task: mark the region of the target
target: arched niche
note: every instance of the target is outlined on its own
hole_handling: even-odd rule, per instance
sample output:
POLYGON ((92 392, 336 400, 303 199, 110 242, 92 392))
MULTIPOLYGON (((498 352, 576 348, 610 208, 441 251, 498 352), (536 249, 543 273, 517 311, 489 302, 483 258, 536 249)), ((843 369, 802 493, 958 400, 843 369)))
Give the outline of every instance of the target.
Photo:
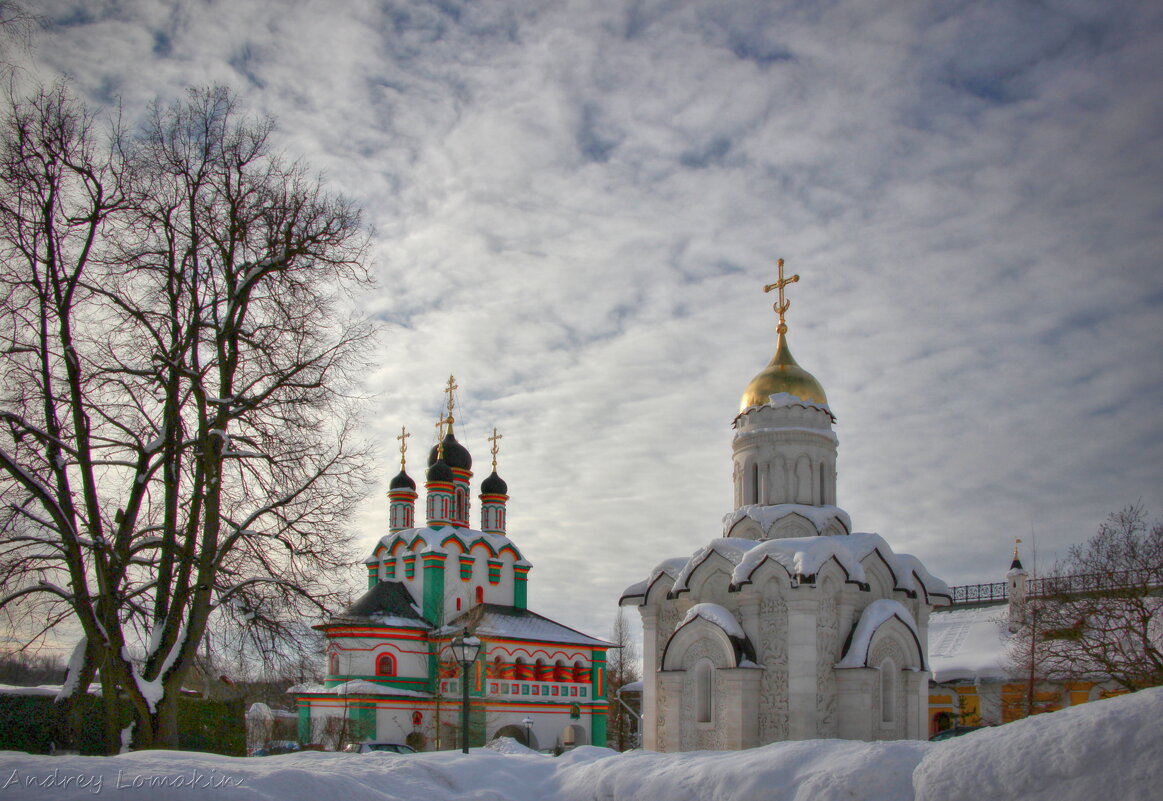
POLYGON ((694 569, 687 582, 691 598, 700 602, 709 601, 722 602, 727 598, 734 566, 728 559, 716 553, 710 556, 701 564, 694 569))
POLYGON ((805 517, 797 513, 793 513, 781 518, 772 525, 768 532, 768 538, 773 539, 799 538, 816 536, 818 533, 813 523, 805 517))
POLYGON ((735 523, 727 534, 728 538, 739 538, 757 541, 766 538, 766 534, 758 522, 750 517, 744 517, 735 523))
POLYGON ((714 668, 737 668, 736 646, 721 627, 701 617, 697 617, 680 626, 672 635, 665 646, 662 658, 662 670, 666 671, 691 669, 698 660, 707 659, 714 668))

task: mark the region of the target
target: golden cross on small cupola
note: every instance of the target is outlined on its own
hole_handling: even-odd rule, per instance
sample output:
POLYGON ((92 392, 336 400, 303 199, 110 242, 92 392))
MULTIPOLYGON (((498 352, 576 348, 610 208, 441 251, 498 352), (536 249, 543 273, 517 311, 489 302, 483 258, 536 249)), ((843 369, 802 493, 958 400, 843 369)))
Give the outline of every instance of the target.
POLYGON ((446 423, 452 424, 451 418, 447 418, 442 415, 435 424, 438 430, 437 449, 437 460, 443 460, 444 456, 443 442, 445 435, 445 431, 444 427, 446 423))
POLYGON ((399 448, 401 460, 401 471, 405 471, 406 460, 407 444, 406 439, 411 436, 402 425, 401 429, 401 433, 395 438, 401 442, 399 448))
POLYGON ((796 274, 784 279, 783 269, 785 261, 781 258, 777 260, 778 272, 778 280, 771 284, 766 285, 764 289, 765 293, 777 288, 778 292, 778 302, 774 304, 773 309, 779 314, 778 334, 784 334, 788 330, 785 321, 785 314, 790 306, 790 300, 785 300, 784 289, 786 285, 800 281, 800 276, 796 274))
POLYGON ((1013 557, 1015 561, 1019 559, 1019 545, 1024 541, 1020 538, 1016 538, 1015 540, 1013 557))
POLYGON ((493 471, 495 474, 497 467, 497 455, 499 451, 499 440, 504 437, 498 433, 495 427, 493 429, 492 436, 487 438, 491 443, 492 465, 493 471))

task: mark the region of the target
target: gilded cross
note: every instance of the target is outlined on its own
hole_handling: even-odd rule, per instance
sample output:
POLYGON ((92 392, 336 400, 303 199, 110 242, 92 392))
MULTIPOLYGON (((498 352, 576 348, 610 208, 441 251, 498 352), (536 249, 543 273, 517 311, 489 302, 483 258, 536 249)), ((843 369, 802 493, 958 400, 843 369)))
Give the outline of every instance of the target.
POLYGON ((437 456, 438 460, 443 460, 444 456, 443 443, 445 436, 445 424, 451 424, 453 420, 449 417, 447 418, 442 415, 435 424, 438 429, 437 452, 437 456))
POLYGON ((495 427, 493 429, 492 436, 487 438, 491 443, 492 464, 493 472, 496 472, 497 464, 497 455, 499 451, 499 440, 504 437, 498 433, 495 427))
POLYGON ((776 331, 781 334, 786 333, 787 329, 784 317, 790 306, 790 300, 785 300, 784 289, 788 284, 798 282, 800 278, 797 274, 785 279, 783 273, 784 261, 781 257, 777 262, 778 268, 778 280, 771 284, 766 285, 764 289, 765 293, 774 289, 778 289, 778 302, 772 306, 779 316, 779 324, 776 331))
POLYGON ((448 395, 447 407, 448 411, 447 420, 450 425, 453 421, 453 416, 454 400, 453 391, 459 388, 455 381, 454 376, 450 374, 446 389, 444 390, 448 395))
POLYGON ((406 441, 411 435, 407 432, 405 427, 401 426, 401 433, 395 438, 401 442, 399 448, 401 459, 401 470, 405 471, 405 455, 408 447, 406 441))

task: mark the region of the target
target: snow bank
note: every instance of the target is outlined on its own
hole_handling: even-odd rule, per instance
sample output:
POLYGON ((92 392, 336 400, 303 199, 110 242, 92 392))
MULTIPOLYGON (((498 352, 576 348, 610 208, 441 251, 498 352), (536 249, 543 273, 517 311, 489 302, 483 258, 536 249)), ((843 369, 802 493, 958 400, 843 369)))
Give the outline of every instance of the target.
POLYGON ((1104 799, 1121 800, 1158 798, 1163 784, 1163 687, 1041 715, 934 744, 914 773, 917 801, 1090 801, 1104 799))
POLYGON ((691 801, 976 801, 1092 801, 1097 798, 1128 800, 1155 798, 1163 779, 1163 687, 1124 697, 1087 704, 939 743, 906 741, 871 743, 827 739, 775 744, 740 752, 626 753, 586 746, 554 759, 504 744, 463 755, 458 751, 408 755, 305 752, 272 757, 236 758, 196 753, 149 751, 111 757, 37 756, 0 751, 0 797, 7 799, 56 799, 70 801, 100 797, 198 799, 392 801, 474 799, 478 801, 595 801, 599 799, 691 801))

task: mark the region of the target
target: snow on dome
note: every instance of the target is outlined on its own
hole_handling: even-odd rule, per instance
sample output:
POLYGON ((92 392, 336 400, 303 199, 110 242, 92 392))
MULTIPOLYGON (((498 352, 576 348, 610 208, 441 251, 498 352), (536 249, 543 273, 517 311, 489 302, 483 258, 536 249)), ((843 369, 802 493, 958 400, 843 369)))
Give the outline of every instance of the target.
POLYGON ((839 668, 860 668, 866 666, 871 639, 877 630, 885 623, 895 617, 907 626, 919 643, 920 639, 914 618, 905 606, 899 602, 891 599, 879 599, 869 604, 862 613, 843 657, 834 667, 839 668))
POLYGON ((741 507, 723 517, 723 530, 725 536, 741 519, 750 518, 756 522, 766 534, 774 524, 785 517, 795 514, 807 519, 816 529, 822 535, 832 521, 837 521, 847 533, 852 530, 850 516, 842 509, 833 505, 815 506, 803 504, 787 504, 763 505, 749 504, 741 507))
POLYGON ((673 591, 677 593, 684 590, 690 590, 687 583, 696 568, 709 558, 713 554, 718 554, 734 565, 739 565, 744 558, 747 552, 759 545, 757 541, 735 538, 718 538, 713 540, 705 547, 699 549, 686 563, 676 578, 673 591))
POLYGON ((798 406, 815 409, 825 412, 831 415, 830 406, 826 403, 822 403, 811 400, 804 399, 790 393, 784 392, 780 392, 769 395, 767 405, 774 408, 798 406))
POLYGON ((814 576, 829 559, 835 558, 848 575, 848 580, 862 584, 868 582, 864 569, 849 547, 849 535, 790 538, 752 542, 754 546, 737 565, 732 576, 732 584, 739 585, 749 582, 752 575, 766 559, 770 559, 782 565, 791 576, 814 576))
POLYGON ((746 638, 744 630, 731 612, 719 604, 703 602, 691 607, 683 618, 675 628, 676 631, 697 618, 704 619, 720 628, 730 637, 742 640, 746 638))

